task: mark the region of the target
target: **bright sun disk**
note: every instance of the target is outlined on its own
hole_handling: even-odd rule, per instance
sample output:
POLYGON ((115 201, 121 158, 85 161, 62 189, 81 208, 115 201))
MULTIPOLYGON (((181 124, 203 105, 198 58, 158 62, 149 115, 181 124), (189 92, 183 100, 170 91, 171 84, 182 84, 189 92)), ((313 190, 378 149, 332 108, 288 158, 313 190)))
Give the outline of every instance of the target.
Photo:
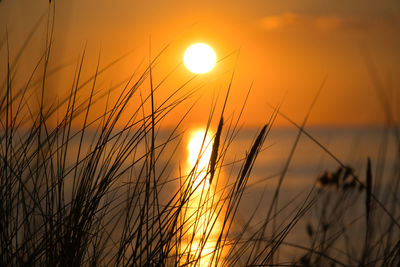
POLYGON ((216 62, 216 55, 213 49, 209 46, 203 43, 197 43, 190 46, 186 51, 184 55, 184 63, 187 68, 192 72, 198 74, 202 74, 210 71, 214 66, 216 62))

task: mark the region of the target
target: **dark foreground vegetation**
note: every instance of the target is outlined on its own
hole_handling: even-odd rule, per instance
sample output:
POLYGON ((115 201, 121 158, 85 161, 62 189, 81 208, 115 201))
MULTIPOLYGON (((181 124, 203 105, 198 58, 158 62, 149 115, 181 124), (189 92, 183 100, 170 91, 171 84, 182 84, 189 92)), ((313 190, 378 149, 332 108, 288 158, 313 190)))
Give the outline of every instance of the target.
MULTIPOLYGON (((225 120, 224 107, 219 115, 211 108, 207 128, 216 129, 212 144, 202 143, 203 147, 212 146, 212 153, 204 174, 199 172, 197 163, 189 174, 181 172, 178 166, 171 166, 171 160, 176 157, 182 132, 182 123, 190 114, 190 107, 167 136, 159 137, 161 123, 178 105, 184 105, 193 92, 186 81, 168 97, 156 105, 154 98, 164 80, 157 84, 152 77, 152 69, 158 57, 151 61, 146 70, 114 88, 105 91, 98 90, 96 82, 101 73, 112 65, 98 66, 91 78, 82 80, 81 75, 85 60, 85 52, 80 58, 68 94, 58 101, 46 102, 46 90, 54 90, 45 83, 50 71, 47 67, 51 54, 51 41, 24 86, 13 86, 19 56, 10 60, 10 48, 5 39, 0 46, 7 59, 1 62, 7 71, 1 74, 0 111, 0 266, 159 266, 163 265, 272 266, 398 266, 400 262, 400 235, 399 164, 391 173, 375 170, 376 163, 365 157, 365 171, 356 175, 350 166, 345 165, 305 130, 306 117, 302 125, 293 124, 298 130, 298 136, 285 166, 280 175, 270 203, 254 203, 259 206, 240 222, 236 220, 242 197, 252 176, 252 169, 277 116, 288 118, 276 108, 265 126, 261 127, 250 146, 243 150, 243 158, 233 162, 225 162, 225 156, 237 133, 240 118, 225 120), (316 184, 303 199, 297 199, 296 206, 283 225, 277 224, 277 218, 284 208, 278 205, 279 193, 300 135, 310 138, 337 162, 337 169, 329 170, 315 178, 316 184), (287 242, 286 238, 307 213, 307 224, 305 230, 309 239, 300 244, 287 242), (231 173, 229 180, 219 188, 221 169, 234 165, 241 166, 231 173), (363 209, 355 221, 346 221, 346 215, 357 204, 363 209), (282 249, 288 247, 297 250, 291 260, 282 260, 282 249), (107 98, 104 111, 93 110, 93 105, 107 98), (195 194, 198 199, 195 212, 189 212, 195 194), (255 213, 264 215, 263 222, 255 221, 255 213), (109 98, 111 92, 118 92, 118 98, 109 98), (32 101, 33 91, 39 102, 32 101)), ((395 126, 388 124, 387 131, 399 139, 395 126)), ((384 158, 378 158, 380 166, 385 166, 384 158)), ((226 96, 229 101, 230 84, 226 96)))

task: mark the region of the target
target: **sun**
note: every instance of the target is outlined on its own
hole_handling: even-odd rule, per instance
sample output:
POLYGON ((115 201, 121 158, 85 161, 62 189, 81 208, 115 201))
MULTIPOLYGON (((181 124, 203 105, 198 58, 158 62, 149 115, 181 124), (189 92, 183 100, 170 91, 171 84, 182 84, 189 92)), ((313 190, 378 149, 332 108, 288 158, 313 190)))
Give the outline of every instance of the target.
POLYGON ((187 68, 192 72, 197 74, 201 74, 209 72, 214 66, 216 62, 216 55, 213 49, 209 45, 202 43, 197 43, 188 47, 184 55, 184 63, 187 68))

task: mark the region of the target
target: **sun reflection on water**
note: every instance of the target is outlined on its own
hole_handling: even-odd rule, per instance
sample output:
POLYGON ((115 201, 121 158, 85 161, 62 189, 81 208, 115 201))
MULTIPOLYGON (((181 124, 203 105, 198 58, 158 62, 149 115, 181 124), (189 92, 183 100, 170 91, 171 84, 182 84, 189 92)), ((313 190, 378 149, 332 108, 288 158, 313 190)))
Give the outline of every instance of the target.
POLYGON ((199 187, 199 184, 202 183, 201 188, 197 189, 207 189, 209 186, 209 182, 206 176, 207 174, 207 170, 212 151, 212 134, 209 129, 206 136, 206 130, 194 130, 191 135, 187 147, 188 152, 186 173, 189 174, 193 170, 193 175, 195 179, 193 185, 194 188, 199 187), (196 167, 194 170, 192 168, 196 167))
POLYGON ((211 265, 213 260, 215 260, 215 252, 218 240, 222 227, 221 219, 217 218, 217 212, 222 210, 217 192, 215 183, 210 185, 207 172, 212 151, 213 134, 209 129, 207 132, 203 129, 198 129, 191 132, 187 145, 187 159, 185 169, 185 175, 187 175, 187 181, 192 189, 192 193, 183 217, 185 233, 183 237, 180 251, 183 256, 181 260, 181 264, 201 266, 206 266, 211 265))

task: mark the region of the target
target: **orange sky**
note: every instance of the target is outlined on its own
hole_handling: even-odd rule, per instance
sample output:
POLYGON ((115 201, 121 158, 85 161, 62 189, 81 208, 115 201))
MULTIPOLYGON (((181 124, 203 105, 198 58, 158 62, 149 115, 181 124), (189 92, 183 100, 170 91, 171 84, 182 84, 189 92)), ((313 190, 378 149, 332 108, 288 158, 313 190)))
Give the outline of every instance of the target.
MULTIPOLYGON (((201 76, 191 83, 191 88, 202 85, 187 105, 201 98, 188 120, 193 124, 204 122, 207 118, 209 108, 216 96, 221 104, 233 70, 235 74, 229 105, 228 114, 237 113, 248 89, 254 81, 253 87, 243 120, 248 125, 258 125, 265 122, 272 112, 268 104, 276 105, 282 102, 282 110, 297 122, 301 122, 320 84, 327 77, 326 84, 309 120, 310 125, 354 125, 377 124, 386 122, 367 68, 366 57, 373 60, 395 113, 399 114, 400 82, 400 2, 393 0, 376 1, 368 0, 339 1, 317 0, 295 1, 283 0, 231 1, 136 1, 120 0, 116 1, 96 0, 76 1, 57 0, 56 5, 55 28, 52 67, 73 62, 62 73, 50 79, 49 100, 70 88, 76 61, 83 48, 87 43, 87 56, 85 75, 93 74, 101 46, 101 61, 104 65, 128 51, 133 50, 131 54, 102 77, 99 85, 105 87, 115 84, 129 76, 142 62, 148 63, 149 39, 151 34, 153 55, 170 43, 168 50, 161 56, 154 72, 154 80, 159 81, 182 61, 185 48, 193 42, 205 42, 213 46, 219 59, 231 55, 220 61, 212 72, 201 76), (239 55, 230 53, 240 51, 239 55)), ((0 43, 3 43, 7 26, 12 58, 16 52, 34 24, 48 8, 48 1, 4 0, 0 4, 0 43)), ((23 57, 19 70, 30 70, 44 48, 45 18, 23 57)), ((180 65, 160 91, 158 102, 193 75, 180 65)), ((1 62, 5 62, 5 45, 0 48, 1 62)), ((278 124, 287 124, 283 119, 279 119, 278 124)), ((4 73, 4 63, 0 69, 4 73)))

